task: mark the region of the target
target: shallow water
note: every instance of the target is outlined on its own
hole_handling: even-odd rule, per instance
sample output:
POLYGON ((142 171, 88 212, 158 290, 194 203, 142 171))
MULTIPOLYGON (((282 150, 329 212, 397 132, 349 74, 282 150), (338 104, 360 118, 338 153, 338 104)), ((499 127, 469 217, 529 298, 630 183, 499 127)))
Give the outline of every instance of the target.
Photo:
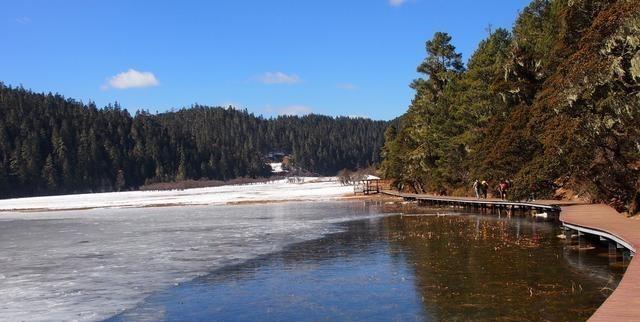
POLYGON ((431 215, 444 212, 423 210, 427 215, 395 215, 358 220, 340 224, 341 229, 322 238, 290 245, 280 251, 258 257, 243 263, 218 269, 207 275, 155 293, 135 308, 126 311, 107 321, 315 321, 319 320, 396 321, 575 321, 586 320, 619 282, 622 272, 611 267, 609 258, 598 255, 608 251, 598 248, 587 251, 578 251, 556 236, 561 233, 556 224, 518 217, 502 218, 492 215, 465 214, 438 216, 431 215))

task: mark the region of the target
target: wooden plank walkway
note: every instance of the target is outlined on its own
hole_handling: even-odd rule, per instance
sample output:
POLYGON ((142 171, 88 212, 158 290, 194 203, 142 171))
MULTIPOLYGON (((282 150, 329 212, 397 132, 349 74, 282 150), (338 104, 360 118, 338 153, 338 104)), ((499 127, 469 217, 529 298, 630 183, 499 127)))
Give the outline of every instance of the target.
MULTIPOLYGON (((599 235, 615 241, 623 245, 634 253, 640 249, 640 220, 626 218, 608 205, 596 204, 587 204, 579 202, 550 200, 538 200, 534 202, 513 202, 496 199, 478 199, 470 197, 447 197, 431 195, 402 193, 396 191, 384 190, 384 194, 403 198, 407 200, 424 200, 454 204, 469 204, 529 207, 531 209, 547 209, 551 207, 560 210, 560 220, 565 226, 591 234, 599 235)), ((594 322, 627 321, 640 321, 640 260, 632 260, 617 288, 588 320, 594 322)))
MULTIPOLYGON (((617 237, 634 247, 633 251, 640 249, 640 221, 624 217, 612 208, 606 205, 592 205, 579 205, 563 207, 559 219, 564 223, 603 232, 617 237)), ((633 259, 627 269, 620 283, 616 289, 598 309, 589 320, 594 322, 609 321, 640 321, 640 261, 633 259)))
POLYGON ((560 211, 560 206, 583 204, 583 203, 571 201, 547 200, 537 200, 534 202, 515 202, 503 200, 495 198, 481 199, 470 197, 458 197, 440 196, 424 194, 419 194, 405 193, 389 190, 382 190, 381 193, 392 196, 404 198, 406 200, 418 200, 456 204, 479 205, 488 205, 505 207, 513 207, 534 209, 543 210, 560 211))

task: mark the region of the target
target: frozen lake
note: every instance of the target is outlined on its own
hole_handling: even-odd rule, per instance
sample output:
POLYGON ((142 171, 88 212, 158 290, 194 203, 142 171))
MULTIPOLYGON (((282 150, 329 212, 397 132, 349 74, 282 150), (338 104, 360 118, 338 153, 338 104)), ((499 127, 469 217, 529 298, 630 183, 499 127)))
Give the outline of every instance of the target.
POLYGON ((378 212, 363 206, 362 202, 314 202, 223 206, 202 206, 151 208, 100 209, 77 211, 26 213, 4 213, 0 215, 0 291, 2 298, 0 305, 0 321, 95 321, 109 317, 135 305, 154 292, 192 279, 224 266, 240 263, 264 254, 280 251, 287 245, 318 238, 342 230, 335 223, 380 216, 378 212))
POLYGON ((0 218, 0 321, 163 321, 404 320, 520 320, 525 317, 531 320, 573 321, 586 319, 618 284, 622 271, 611 266, 616 260, 604 249, 575 250, 575 243, 556 238, 560 231, 556 224, 527 217, 499 217, 495 215, 461 214, 445 209, 417 208, 418 215, 395 215, 407 209, 361 201, 324 201, 265 204, 106 209, 27 213, 3 213, 0 218))
MULTIPOLYGON (((207 275, 155 293, 133 308, 107 320, 107 322, 186 321, 501 321, 585 321, 618 283, 622 271, 611 268, 613 258, 608 258, 608 248, 595 248, 579 251, 571 243, 556 237, 561 231, 556 224, 527 217, 500 217, 496 215, 456 214, 449 211, 447 215, 392 215, 379 218, 351 221, 339 225, 346 230, 317 239, 287 246, 283 250, 214 271, 207 275)), ((424 208, 424 212, 434 214, 443 211, 424 208)))

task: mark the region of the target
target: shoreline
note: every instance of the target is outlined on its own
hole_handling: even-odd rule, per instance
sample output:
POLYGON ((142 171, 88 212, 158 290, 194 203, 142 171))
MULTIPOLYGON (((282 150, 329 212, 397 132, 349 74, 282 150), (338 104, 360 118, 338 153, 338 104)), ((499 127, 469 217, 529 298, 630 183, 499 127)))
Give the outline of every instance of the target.
POLYGON ((7 199, 0 200, 0 213, 26 213, 64 211, 78 211, 96 209, 151 208, 221 205, 264 204, 298 201, 352 200, 359 197, 353 195, 353 187, 340 185, 333 177, 322 177, 318 178, 307 178, 304 183, 289 183, 285 180, 281 180, 258 184, 228 185, 224 186, 175 190, 131 191, 50 196, 7 199))
POLYGON ((0 216, 4 213, 21 213, 26 214, 31 213, 54 212, 78 211, 100 209, 134 209, 157 208, 209 206, 220 206, 274 204, 284 203, 307 202, 338 201, 356 201, 360 200, 367 201, 400 201, 396 198, 380 198, 373 195, 359 195, 355 196, 351 195, 346 195, 341 197, 316 199, 318 198, 300 199, 272 200, 258 200, 232 201, 224 203, 205 203, 201 204, 191 203, 177 203, 155 204, 136 206, 99 207, 101 206, 91 207, 65 208, 29 208, 7 209, 0 209, 0 216))
POLYGON ((261 183, 239 184, 210 187, 175 190, 131 191, 62 195, 6 199, 0 200, 0 216, 5 213, 18 213, 25 214, 43 212, 78 211, 100 209, 155 208, 201 206, 232 205, 267 204, 291 202, 342 201, 363 200, 396 200, 383 194, 354 194, 352 185, 341 185, 335 177, 310 177, 305 179, 305 183, 290 183, 286 180, 279 180, 261 183))

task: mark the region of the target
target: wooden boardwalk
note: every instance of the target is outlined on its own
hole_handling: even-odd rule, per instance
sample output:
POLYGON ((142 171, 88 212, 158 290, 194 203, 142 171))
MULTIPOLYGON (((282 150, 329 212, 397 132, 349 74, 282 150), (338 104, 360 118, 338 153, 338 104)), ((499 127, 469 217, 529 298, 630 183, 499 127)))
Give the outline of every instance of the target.
POLYGON ((402 198, 406 200, 414 200, 435 203, 458 205, 463 205, 475 207, 495 207, 517 209, 524 209, 546 211, 554 211, 559 212, 561 206, 583 204, 570 201, 546 200, 537 200, 533 202, 516 202, 498 199, 497 198, 479 199, 471 197, 457 197, 441 196, 422 194, 403 193, 390 190, 382 190, 381 193, 388 195, 402 198))
MULTIPOLYGON (((620 239, 631 247, 633 252, 640 248, 640 221, 624 217, 612 208, 606 205, 597 205, 580 205, 563 207, 559 218, 564 224, 580 227, 610 235, 620 239)), ((616 289, 598 309, 588 321, 640 321, 640 261, 633 259, 627 269, 622 280, 616 289)))
MULTIPOLYGON (((640 220, 630 219, 625 217, 609 206, 598 204, 588 204, 577 202, 550 200, 540 200, 533 202, 513 202, 496 199, 479 199, 467 197, 447 197, 430 195, 402 193, 394 191, 384 190, 384 194, 403 198, 407 200, 427 201, 431 203, 440 204, 463 205, 479 207, 500 207, 504 208, 517 207, 522 209, 549 210, 561 211, 559 219, 566 227, 586 233, 597 235, 613 241, 625 247, 634 253, 640 248, 640 220)), ((632 260, 626 271, 624 276, 617 288, 588 320, 593 322, 628 321, 640 321, 640 262, 632 260)))

